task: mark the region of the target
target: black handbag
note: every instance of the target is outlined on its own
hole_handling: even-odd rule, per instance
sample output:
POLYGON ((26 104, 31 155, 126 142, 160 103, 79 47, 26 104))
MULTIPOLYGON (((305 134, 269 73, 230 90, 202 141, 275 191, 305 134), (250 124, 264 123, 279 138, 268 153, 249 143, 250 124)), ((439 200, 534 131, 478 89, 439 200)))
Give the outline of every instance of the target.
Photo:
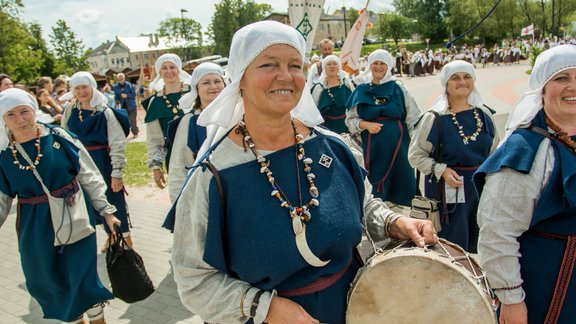
POLYGON ((128 246, 119 228, 115 226, 116 233, 120 233, 114 236, 112 234, 108 240, 112 240, 109 245, 106 256, 107 269, 112 288, 113 295, 127 303, 132 303, 144 300, 152 294, 155 290, 152 282, 147 273, 141 256, 128 246))

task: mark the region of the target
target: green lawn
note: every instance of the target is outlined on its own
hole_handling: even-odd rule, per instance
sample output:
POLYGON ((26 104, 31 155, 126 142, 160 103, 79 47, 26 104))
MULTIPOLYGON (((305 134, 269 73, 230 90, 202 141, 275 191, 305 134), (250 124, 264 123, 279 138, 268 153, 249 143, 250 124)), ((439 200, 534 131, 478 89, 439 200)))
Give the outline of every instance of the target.
POLYGON ((146 164, 146 142, 131 142, 127 144, 126 154, 127 162, 123 172, 123 178, 125 186, 145 186, 153 182, 153 174, 146 164))

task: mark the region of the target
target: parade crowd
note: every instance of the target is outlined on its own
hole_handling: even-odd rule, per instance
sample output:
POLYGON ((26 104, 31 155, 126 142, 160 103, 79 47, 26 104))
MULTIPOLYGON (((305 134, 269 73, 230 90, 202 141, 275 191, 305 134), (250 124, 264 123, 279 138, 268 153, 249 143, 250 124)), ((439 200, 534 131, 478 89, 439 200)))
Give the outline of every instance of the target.
POLYGON ((34 95, 14 84, 9 75, 0 74, 0 225, 7 218, 13 199, 17 201, 17 228, 22 267, 29 293, 39 302, 45 317, 72 323, 105 323, 104 308, 113 295, 102 283, 96 270, 96 225, 102 224, 109 238, 99 251, 106 252, 110 243, 122 236, 130 247, 139 245, 132 241, 123 177, 128 136, 139 136, 137 108, 145 109, 147 164, 159 189, 167 188, 173 205, 162 226, 173 234, 172 264, 181 302, 207 323, 345 323, 348 291, 363 263, 356 250, 365 232, 377 242, 387 239, 410 240, 420 249, 445 239, 477 255, 499 304, 498 317, 501 323, 573 323, 576 319, 573 271, 576 247, 576 52, 575 39, 507 40, 493 46, 454 46, 446 51, 425 49, 412 53, 401 47, 394 54, 378 48, 361 61, 361 69, 352 74, 346 73, 330 39, 318 43, 319 56, 304 65, 305 39, 293 28, 270 20, 244 26, 233 37, 227 69, 213 63, 201 63, 188 75, 176 54, 164 54, 155 61, 155 78, 148 84, 149 95, 119 72, 114 83, 99 87, 91 73, 80 70, 69 78, 40 77, 34 95), (511 112, 504 135, 497 132, 493 116, 498 107, 487 107, 475 86, 477 66, 513 64, 529 56, 531 46, 542 48, 530 76, 529 89, 511 112), (438 73, 442 90, 431 107, 419 107, 399 76, 415 77, 438 73), (409 206, 420 192, 419 173, 423 178, 423 195, 437 200, 441 225, 399 214, 391 206, 409 206), (64 201, 58 210, 55 200, 64 201))

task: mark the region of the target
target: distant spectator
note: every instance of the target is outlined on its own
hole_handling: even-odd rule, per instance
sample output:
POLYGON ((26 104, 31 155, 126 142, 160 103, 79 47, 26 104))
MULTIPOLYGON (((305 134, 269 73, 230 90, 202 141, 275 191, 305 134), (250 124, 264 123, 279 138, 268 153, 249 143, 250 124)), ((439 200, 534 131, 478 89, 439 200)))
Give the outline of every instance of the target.
POLYGON ((13 86, 13 82, 9 75, 3 73, 1 74, 0 75, 0 92, 6 89, 14 87, 13 86))
POLYGON ((115 100, 115 95, 111 88, 109 84, 106 84, 102 89, 103 94, 106 96, 107 100, 106 106, 107 105, 108 107, 115 108, 116 107, 115 100))
POLYGON ((137 115, 136 90, 134 85, 126 80, 125 74, 119 73, 116 78, 118 82, 113 85, 113 91, 115 95, 116 106, 122 109, 127 110, 129 118, 131 131, 134 137, 138 137, 139 130, 137 124, 137 115))
POLYGON ((52 94, 54 87, 53 82, 51 77, 47 76, 44 76, 40 78, 37 83, 39 89, 44 89, 48 90, 49 93, 52 94))
POLYGON ((68 92, 68 84, 67 80, 63 77, 59 77, 54 80, 53 89, 53 90, 51 94, 54 99, 56 99, 58 98, 58 94, 60 90, 64 90, 64 93, 68 92))
POLYGON ((58 105, 53 105, 54 101, 46 89, 39 89, 36 95, 36 99, 37 99, 40 110, 46 114, 48 114, 54 118, 56 124, 60 124, 60 121, 62 117, 62 108, 58 105))

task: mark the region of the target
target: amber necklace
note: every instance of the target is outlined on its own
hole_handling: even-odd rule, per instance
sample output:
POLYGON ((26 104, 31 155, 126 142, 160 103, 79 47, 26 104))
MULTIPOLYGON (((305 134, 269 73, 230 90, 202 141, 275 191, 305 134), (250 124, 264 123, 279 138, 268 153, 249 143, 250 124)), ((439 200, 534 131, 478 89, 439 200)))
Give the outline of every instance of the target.
MULTIPOLYGON (((76 107, 78 111, 78 120, 79 118, 80 122, 83 122, 83 116, 82 111, 83 113, 82 104, 83 103, 78 103, 77 101, 76 106, 76 107)), ((90 117, 94 116, 96 112, 96 110, 92 110, 92 114, 91 112, 90 117)))
POLYGON ((14 164, 21 170, 28 170, 32 171, 34 169, 39 165, 41 157, 43 156, 41 153, 41 148, 40 141, 41 143, 40 131, 39 127, 36 127, 36 139, 35 144, 37 151, 37 155, 32 165, 25 166, 20 163, 18 159, 17 154, 18 152, 16 148, 15 149, 16 142, 13 135, 11 133, 11 142, 9 146, 13 156, 14 160, 14 164))
POLYGON ((474 133, 470 135, 465 135, 463 131, 463 127, 461 126, 456 118, 456 113, 449 107, 448 106, 448 110, 451 115, 452 120, 458 130, 458 132, 463 141, 464 144, 467 145, 469 144, 469 141, 476 141, 476 140, 480 133, 483 125, 483 123, 479 115, 478 110, 476 107, 472 108, 473 110, 474 118, 476 122, 476 129, 474 133))
MULTIPOLYGON (((334 94, 330 91, 331 87, 329 85, 327 80, 325 80, 325 88, 327 91, 327 93, 333 103, 335 102, 334 94)), ((340 78, 338 88, 341 88, 343 84, 342 80, 340 78)))
MULTIPOLYGON (((167 109, 171 109, 174 115, 175 115, 178 113, 179 105, 180 104, 178 104, 174 106, 172 104, 167 96, 166 90, 166 86, 164 84, 163 90, 163 94, 162 96, 165 101, 167 109)), ((180 98, 182 97, 183 87, 183 82, 181 82, 180 85, 180 98)))
POLYGON ((552 135, 557 138, 557 140, 561 142, 574 152, 576 153, 576 142, 569 137, 566 132, 562 131, 559 126, 557 126, 546 114, 545 116, 546 124, 556 133, 552 135))

